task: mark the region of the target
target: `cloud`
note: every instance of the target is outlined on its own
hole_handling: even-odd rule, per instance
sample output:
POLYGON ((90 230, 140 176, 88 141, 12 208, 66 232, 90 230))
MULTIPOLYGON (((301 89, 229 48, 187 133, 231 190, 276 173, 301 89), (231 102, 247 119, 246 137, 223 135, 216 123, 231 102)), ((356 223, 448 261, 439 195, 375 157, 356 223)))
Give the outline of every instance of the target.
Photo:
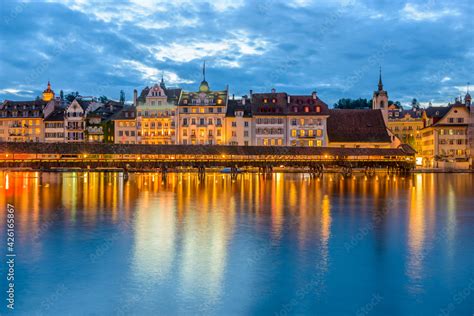
POLYGON ((435 21, 441 18, 451 16, 459 16, 460 14, 457 9, 449 8, 445 8, 436 10, 430 6, 431 2, 429 2, 425 5, 419 5, 412 3, 406 3, 401 12, 401 17, 411 20, 418 21, 435 21))
POLYGON ((114 1, 92 0, 16 1, 2 1, 0 15, 0 68, 5 75, 0 77, 0 98, 29 99, 41 94, 47 81, 51 80, 54 90, 77 91, 85 95, 104 95, 117 98, 121 89, 130 97, 133 90, 160 81, 162 72, 168 85, 177 85, 188 90, 195 90, 200 79, 202 61, 206 60, 208 66, 206 76, 211 87, 225 87, 228 83, 235 95, 248 93, 249 89, 267 91, 273 87, 295 94, 309 93, 316 89, 323 100, 331 105, 340 98, 370 98, 377 85, 379 64, 383 66, 384 83, 392 101, 408 102, 415 96, 421 102, 447 102, 460 93, 456 86, 462 87, 467 81, 472 81, 474 49, 469 46, 473 37, 472 19, 473 11, 471 0, 456 0, 456 7, 444 1, 418 0, 399 1, 349 0, 174 0, 128 0, 114 1), (346 79, 350 77, 358 78, 349 87, 346 79), (386 42, 392 43, 389 49, 383 49, 386 42), (38 20, 38 12, 42 12, 42 18, 38 20))
POLYGON ((259 37, 251 38, 247 32, 241 30, 237 30, 227 34, 224 38, 216 40, 209 40, 203 41, 193 40, 185 42, 175 42, 165 45, 156 45, 152 50, 156 59, 160 61, 165 61, 169 60, 182 63, 189 62, 196 60, 201 60, 207 57, 215 57, 216 64, 226 67, 236 68, 240 66, 238 59, 244 56, 255 55, 263 55, 269 48, 269 42, 264 39, 259 37))
POLYGON ((180 78, 176 73, 170 71, 162 70, 148 66, 138 61, 132 60, 123 60, 118 68, 126 72, 129 72, 134 70, 140 73, 142 78, 143 79, 149 82, 158 82, 161 78, 162 74, 166 82, 172 84, 189 84, 195 82, 193 81, 180 78))
POLYGON ((33 92, 34 91, 28 90, 24 90, 13 88, 3 88, 5 89, 0 89, 0 95, 5 94, 7 95, 11 95, 21 97, 31 97, 33 92))

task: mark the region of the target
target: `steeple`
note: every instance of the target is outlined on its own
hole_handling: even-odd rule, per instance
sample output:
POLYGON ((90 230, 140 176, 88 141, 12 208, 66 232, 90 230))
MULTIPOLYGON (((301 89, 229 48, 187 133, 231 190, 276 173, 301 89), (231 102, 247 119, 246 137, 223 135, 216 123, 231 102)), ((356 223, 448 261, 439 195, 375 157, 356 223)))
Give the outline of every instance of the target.
POLYGON ((162 89, 166 89, 166 86, 164 80, 164 73, 162 72, 161 80, 160 85, 160 86, 162 89))
POLYGON ((382 72, 381 67, 380 65, 379 74, 379 79, 378 86, 378 90, 381 91, 383 90, 382 76, 382 72))
POLYGON ((203 63, 203 81, 206 81, 205 74, 205 60, 203 63))
POLYGON ((464 98, 465 104, 466 106, 470 106, 471 104, 472 99, 470 94, 469 92, 470 82, 468 82, 467 85, 467 90, 466 94, 464 98))
POLYGON ((205 62, 204 60, 203 67, 203 80, 200 85, 199 90, 201 92, 208 92, 209 90, 209 86, 206 80, 205 75, 205 62))
POLYGON ((47 102, 51 101, 54 97, 55 96, 54 92, 51 88, 51 85, 49 80, 48 79, 47 89, 44 90, 42 96, 43 101, 47 102))

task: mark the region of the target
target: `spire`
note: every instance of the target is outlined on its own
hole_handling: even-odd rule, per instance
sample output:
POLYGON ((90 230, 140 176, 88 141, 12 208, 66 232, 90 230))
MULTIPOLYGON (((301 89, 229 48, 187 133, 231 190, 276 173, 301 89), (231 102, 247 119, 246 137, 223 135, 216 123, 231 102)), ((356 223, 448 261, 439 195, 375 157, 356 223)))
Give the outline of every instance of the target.
POLYGON ((205 62, 204 60, 203 67, 203 80, 200 85, 199 90, 201 92, 208 92, 209 90, 209 86, 206 80, 205 75, 205 62))
POLYGON ((206 81, 205 74, 205 61, 204 59, 203 66, 203 81, 206 81))
POLYGON ((51 88, 50 80, 48 80, 48 84, 47 85, 49 91, 51 88))
POLYGON ((166 88, 164 80, 164 73, 162 70, 162 73, 160 85, 161 88, 164 89, 166 88))
POLYGON ((379 79, 378 86, 378 90, 381 91, 383 90, 382 75, 382 70, 380 65, 379 74, 379 79))

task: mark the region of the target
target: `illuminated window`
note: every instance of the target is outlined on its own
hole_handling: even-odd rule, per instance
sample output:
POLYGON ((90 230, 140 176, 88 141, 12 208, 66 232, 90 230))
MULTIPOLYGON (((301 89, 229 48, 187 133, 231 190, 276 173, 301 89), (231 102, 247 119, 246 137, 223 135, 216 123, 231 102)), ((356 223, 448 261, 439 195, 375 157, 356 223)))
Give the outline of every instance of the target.
POLYGON ((316 142, 316 146, 321 147, 322 145, 322 141, 321 140, 317 140, 316 142))
POLYGON ((266 103, 268 103, 268 99, 264 98, 263 102, 266 103))
POLYGON ((199 108, 199 112, 202 113, 204 113, 204 108, 199 108))
POLYGON ((317 131, 316 129, 316 135, 319 137, 323 136, 322 135, 322 130, 318 129, 317 131))
POLYGON ((311 139, 308 143, 308 144, 310 147, 314 146, 314 143, 311 139))
POLYGON ((292 137, 296 137, 297 136, 297 132, 294 128, 292 131, 291 129, 291 135, 292 137))

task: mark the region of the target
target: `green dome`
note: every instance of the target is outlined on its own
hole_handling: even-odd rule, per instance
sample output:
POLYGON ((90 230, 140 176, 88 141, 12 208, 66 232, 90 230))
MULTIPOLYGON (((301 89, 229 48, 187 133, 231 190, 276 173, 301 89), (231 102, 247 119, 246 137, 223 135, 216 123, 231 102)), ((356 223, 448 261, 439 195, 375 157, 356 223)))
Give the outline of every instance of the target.
POLYGON ((209 86, 206 80, 203 80, 200 85, 199 90, 201 92, 208 92, 209 90, 209 86))

